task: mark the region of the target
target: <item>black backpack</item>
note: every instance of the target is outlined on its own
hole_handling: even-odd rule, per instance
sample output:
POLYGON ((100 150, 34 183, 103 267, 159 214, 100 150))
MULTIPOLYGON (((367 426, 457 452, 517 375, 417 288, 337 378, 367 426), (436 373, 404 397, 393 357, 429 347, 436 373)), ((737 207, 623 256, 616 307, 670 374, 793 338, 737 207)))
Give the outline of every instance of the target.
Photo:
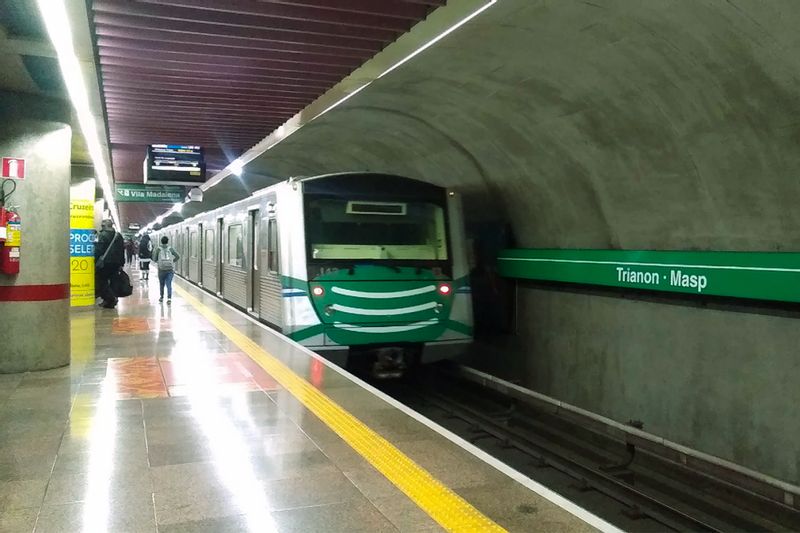
POLYGON ((152 257, 151 246, 151 241, 149 237, 145 236, 141 240, 139 245, 138 254, 140 259, 149 259, 152 257))
POLYGON ((127 297, 131 295, 133 291, 133 287, 130 281, 128 274, 123 270, 119 270, 111 279, 111 289, 114 295, 118 297, 127 297))

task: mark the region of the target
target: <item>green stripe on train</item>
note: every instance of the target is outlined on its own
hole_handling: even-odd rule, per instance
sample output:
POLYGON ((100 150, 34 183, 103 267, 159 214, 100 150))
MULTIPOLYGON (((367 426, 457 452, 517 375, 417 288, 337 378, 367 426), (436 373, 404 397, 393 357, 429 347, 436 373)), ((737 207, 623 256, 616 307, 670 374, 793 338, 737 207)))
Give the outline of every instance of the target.
MULTIPOLYGON (((466 336, 471 336, 473 331, 471 326, 452 320, 446 320, 437 323, 426 325, 405 331, 378 330, 374 331, 361 331, 357 329, 343 328, 335 326, 318 324, 287 333, 287 337, 299 342, 323 333, 332 341, 338 345, 352 345, 385 343, 430 342, 439 340, 448 329, 466 336)), ((413 324, 377 326, 381 328, 406 327, 413 327, 413 324)))

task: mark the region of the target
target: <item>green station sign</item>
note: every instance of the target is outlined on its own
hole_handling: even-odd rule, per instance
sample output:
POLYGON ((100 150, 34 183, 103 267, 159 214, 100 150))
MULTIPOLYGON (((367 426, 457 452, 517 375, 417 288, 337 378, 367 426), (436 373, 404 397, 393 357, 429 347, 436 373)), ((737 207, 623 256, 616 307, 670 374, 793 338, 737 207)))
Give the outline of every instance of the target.
POLYGON ((162 203, 175 203, 183 201, 186 194, 183 186, 157 185, 151 185, 128 183, 116 183, 115 199, 119 202, 139 202, 162 203))
POLYGON ((800 253, 655 251, 550 249, 507 249, 498 256, 498 270, 503 277, 685 293, 701 296, 708 295, 793 302, 800 302, 800 253))

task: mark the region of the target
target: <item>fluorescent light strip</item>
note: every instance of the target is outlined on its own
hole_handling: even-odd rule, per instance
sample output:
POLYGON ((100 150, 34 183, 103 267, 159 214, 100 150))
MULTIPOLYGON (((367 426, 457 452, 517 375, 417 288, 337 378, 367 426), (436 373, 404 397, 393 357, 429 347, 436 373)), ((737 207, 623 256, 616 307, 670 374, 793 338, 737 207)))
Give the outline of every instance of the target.
MULTIPOLYGON (((405 57, 386 69, 373 80, 366 82, 325 109, 303 124, 292 130, 268 146, 259 154, 246 161, 244 160, 245 154, 230 164, 199 188, 206 191, 217 185, 223 180, 231 175, 241 175, 234 170, 241 165, 242 170, 246 163, 274 147, 307 124, 336 108, 372 84, 374 81, 383 77, 434 45, 497 3, 499 0, 489 0, 487 3, 465 17, 446 30, 427 42, 405 57)), ((283 124, 269 135, 282 131, 285 126, 283 124)))
MULTIPOLYGON (((364 84, 340 99, 316 115, 308 121, 310 122, 318 118, 328 112, 337 107, 357 94, 363 90, 373 82, 371 81, 364 84)), ((268 148, 272 148, 276 143, 268 148)))
POLYGON ((73 47, 73 38, 65 3, 61 0, 37 0, 38 7, 57 57, 64 81, 72 104, 75 109, 81 131, 85 139, 92 162, 110 212, 117 228, 122 230, 112 189, 109 170, 106 165, 103 151, 89 102, 87 90, 82 76, 80 63, 73 47))
POLYGON ((498 0, 490 0, 487 4, 481 7, 460 21, 432 39, 410 54, 393 65, 380 74, 376 79, 379 79, 398 68, 411 59, 415 57, 470 21, 497 3, 498 0))

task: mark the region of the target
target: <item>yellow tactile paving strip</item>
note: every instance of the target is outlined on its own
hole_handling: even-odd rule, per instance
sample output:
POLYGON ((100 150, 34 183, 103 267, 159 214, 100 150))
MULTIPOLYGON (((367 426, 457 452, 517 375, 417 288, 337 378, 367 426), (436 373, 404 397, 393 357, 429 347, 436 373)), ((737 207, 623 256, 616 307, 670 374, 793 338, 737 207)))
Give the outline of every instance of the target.
POLYGON ((503 532, 503 528, 487 517, 413 461, 393 445, 325 395, 213 311, 180 287, 176 287, 177 292, 235 344, 258 364, 299 401, 319 418, 432 518, 448 531, 503 532))

